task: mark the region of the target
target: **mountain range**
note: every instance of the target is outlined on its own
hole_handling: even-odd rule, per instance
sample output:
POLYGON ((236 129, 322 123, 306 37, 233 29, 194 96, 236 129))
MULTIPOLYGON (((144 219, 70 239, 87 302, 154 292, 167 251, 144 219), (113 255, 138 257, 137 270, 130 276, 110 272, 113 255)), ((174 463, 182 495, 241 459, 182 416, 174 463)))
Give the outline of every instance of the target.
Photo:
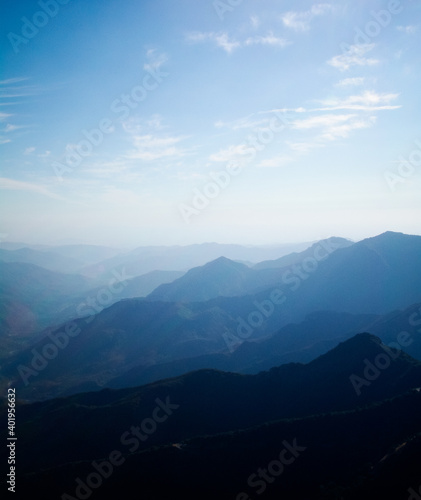
MULTIPOLYGON (((145 298, 120 299, 120 294, 109 298, 108 303, 88 306, 86 299, 79 302, 79 319, 74 316, 74 323, 81 334, 68 340, 68 344, 45 368, 28 380, 22 377, 22 367, 29 367, 51 341, 65 329, 66 325, 48 329, 31 345, 21 349, 4 362, 2 367, 3 383, 13 383, 20 387, 22 396, 31 400, 96 389, 106 386, 121 387, 151 382, 160 378, 179 375, 193 369, 212 368, 252 373, 291 361, 310 361, 352 335, 364 331, 375 333, 386 342, 396 342, 400 331, 409 331, 412 340, 411 345, 403 345, 417 358, 421 353, 416 327, 419 323, 417 312, 421 299, 420 279, 421 275, 421 237, 392 233, 386 233, 351 245, 347 240, 323 241, 310 247, 300 259, 296 254, 288 267, 256 270, 223 257, 190 271, 166 285, 161 285, 145 298), (416 318, 414 326, 409 323, 413 314, 416 318)), ((126 281, 136 292, 135 279, 126 281)), ((67 320, 72 321, 69 309, 67 320)), ((98 291, 92 297, 101 297, 98 291)))

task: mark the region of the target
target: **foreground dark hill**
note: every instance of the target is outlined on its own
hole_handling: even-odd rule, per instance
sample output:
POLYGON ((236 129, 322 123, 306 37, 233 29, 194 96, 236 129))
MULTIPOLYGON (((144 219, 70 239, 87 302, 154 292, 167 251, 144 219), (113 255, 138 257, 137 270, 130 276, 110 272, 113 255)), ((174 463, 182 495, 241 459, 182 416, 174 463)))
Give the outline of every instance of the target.
POLYGON ((106 468, 111 452, 95 462, 90 460, 57 466, 33 475, 22 475, 19 490, 23 498, 29 498, 35 494, 46 500, 81 498, 75 493, 92 494, 92 499, 113 500, 124 492, 124 499, 135 500, 140 498, 164 500, 174 497, 186 500, 253 500, 260 498, 271 500, 287 499, 304 500, 362 500, 385 499, 401 500, 418 499, 409 495, 420 490, 421 446, 420 420, 421 410, 421 393, 412 392, 396 398, 351 411, 267 423, 246 430, 189 439, 182 442, 153 447, 141 452, 127 453, 126 447, 120 445, 115 451, 123 453, 116 465, 106 468), (101 465, 104 471, 103 477, 94 477, 101 465))
POLYGON ((404 448, 395 470, 406 472, 392 480, 398 500, 415 479, 413 468, 405 468, 420 449, 416 436, 420 432, 421 398, 417 390, 421 384, 421 364, 403 353, 398 353, 382 345, 378 338, 361 333, 308 365, 285 365, 257 375, 249 376, 207 370, 133 389, 107 390, 18 407, 19 421, 20 482, 21 492, 43 492, 42 497, 48 499, 66 493, 75 497, 76 487, 94 471, 93 460, 98 465, 118 453, 121 460, 112 474, 106 469, 107 481, 95 493, 96 498, 111 498, 120 488, 131 486, 136 490, 136 497, 128 493, 126 498, 168 498, 168 493, 175 490, 185 498, 236 498, 243 492, 242 499, 255 498, 264 486, 249 478, 261 468, 272 472, 265 484, 266 498, 321 498, 339 498, 338 491, 348 500, 362 498, 361 488, 370 488, 370 481, 383 477, 389 463, 396 459, 395 448, 404 448), (280 466, 267 466, 280 456, 289 457, 281 471, 280 466), (282 450, 289 450, 288 454, 279 455, 282 450))
POLYGON ((242 375, 210 370, 203 370, 138 388, 115 390, 108 389, 94 393, 87 393, 19 407, 19 426, 21 465, 26 471, 30 467, 43 468, 73 460, 95 458, 118 446, 121 434, 135 424, 150 416, 156 405, 156 398, 178 405, 167 425, 148 439, 147 445, 163 443, 169 440, 176 442, 198 435, 212 434, 246 428, 268 421, 350 409, 398 395, 421 384, 421 363, 401 352, 394 351, 381 344, 379 338, 366 334, 360 334, 306 365, 296 364, 284 365, 256 375, 242 375), (37 445, 43 442, 43 454, 35 464, 27 463, 37 445))

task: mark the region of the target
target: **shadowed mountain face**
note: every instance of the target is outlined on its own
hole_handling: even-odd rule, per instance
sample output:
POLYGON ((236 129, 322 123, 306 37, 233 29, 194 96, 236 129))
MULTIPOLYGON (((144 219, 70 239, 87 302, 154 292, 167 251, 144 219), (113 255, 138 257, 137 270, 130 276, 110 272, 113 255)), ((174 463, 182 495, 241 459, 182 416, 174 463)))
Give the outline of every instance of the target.
POLYGON ((226 296, 245 295, 249 285, 253 272, 248 266, 230 260, 224 257, 221 257, 203 266, 191 269, 182 277, 169 284, 161 285, 148 296, 149 299, 174 302, 181 301, 185 302, 204 301, 220 296, 226 296))
MULTIPOLYGON (((257 375, 243 375, 205 370, 139 388, 101 391, 19 407, 20 473, 22 491, 39 491, 51 482, 43 497, 48 499, 66 492, 74 497, 78 476, 83 482, 93 470, 93 461, 98 464, 108 460, 114 449, 122 459, 112 475, 96 493, 97 497, 106 499, 120 487, 138 484, 137 492, 159 500, 175 487, 184 493, 183 499, 195 498, 209 479, 210 466, 214 480, 209 490, 220 498, 235 498, 242 492, 251 499, 257 497, 257 482, 248 479, 261 468, 273 471, 281 469, 267 466, 281 456, 290 458, 279 481, 266 480, 268 499, 295 491, 295 498, 306 498, 312 488, 315 498, 336 498, 322 495, 321 487, 334 490, 345 485, 346 498, 365 498, 352 495, 355 488, 370 488, 360 476, 380 477, 391 460, 400 463, 394 470, 401 470, 420 447, 416 439, 421 411, 420 393, 407 391, 421 386, 421 364, 405 354, 388 349, 374 336, 361 333, 307 365, 285 365, 257 375), (392 451, 402 445, 405 452, 400 459, 392 451), (279 455, 283 449, 289 449, 289 455, 279 455), (142 478, 135 474, 135 470, 142 471, 142 478), (159 463, 159 472, 152 472, 159 463), (225 473, 229 463, 230 474, 225 473)), ((392 482, 401 494, 406 482, 415 479, 409 468, 403 478, 394 476, 392 482)), ((199 498, 212 498, 205 492, 199 498)))
MULTIPOLYGON (((406 307, 421 300, 421 289, 419 285, 421 276, 421 236, 412 236, 399 233, 387 232, 376 237, 363 240, 349 247, 335 251, 325 261, 321 262, 317 272, 304 281, 300 290, 293 299, 295 307, 299 310, 332 310, 355 313, 374 313, 383 314, 394 309, 406 307)), ((291 275, 291 285, 294 286, 291 275)))

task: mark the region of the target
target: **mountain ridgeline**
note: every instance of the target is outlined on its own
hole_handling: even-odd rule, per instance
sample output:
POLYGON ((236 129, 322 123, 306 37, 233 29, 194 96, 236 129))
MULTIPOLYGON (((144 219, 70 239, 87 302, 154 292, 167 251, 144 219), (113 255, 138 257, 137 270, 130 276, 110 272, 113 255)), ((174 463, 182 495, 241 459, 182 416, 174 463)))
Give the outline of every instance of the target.
MULTIPOLYGON (((334 237, 304 245, 275 247, 206 244, 183 247, 143 247, 128 251, 96 246, 32 247, 9 243, 0 252, 0 354, 2 395, 15 390, 18 428, 18 497, 69 500, 95 498, 107 500, 123 494, 125 498, 251 500, 288 498, 326 500, 358 500, 385 498, 418 500, 421 496, 421 237, 390 232, 356 242, 334 237)), ((7 399, 1 399, 0 417, 7 421, 7 399)), ((0 461, 10 460, 10 448, 2 447, 0 461)), ((0 435, 6 442, 8 430, 3 426, 0 435)))
POLYGON ((416 481, 416 464, 420 465, 421 363, 403 353, 384 346, 378 338, 368 334, 359 334, 307 365, 287 364, 256 375, 245 375, 209 370, 202 370, 141 387, 81 394, 35 404, 19 405, 20 467, 20 486, 23 493, 40 493, 46 500, 61 497, 65 492, 73 496, 82 483, 95 492, 97 498, 111 499, 123 485, 127 490, 126 498, 136 498, 140 491, 152 498, 163 499, 175 490, 185 498, 247 498, 251 498, 270 485, 266 494, 270 500, 294 493, 294 498, 307 498, 311 491, 314 498, 341 498, 333 495, 341 490, 345 499, 368 498, 375 481, 384 480, 381 490, 392 487, 397 499, 404 498, 406 487, 416 481), (288 461, 275 463, 284 448, 289 450, 288 461), (386 472, 391 463, 401 476, 387 477, 386 472), (102 470, 97 482, 88 478, 102 470), (213 481, 207 488, 211 469, 213 481), (403 448, 398 456, 393 450, 403 448), (266 470, 266 477, 258 471, 266 470), (279 478, 281 469, 285 475, 279 478))

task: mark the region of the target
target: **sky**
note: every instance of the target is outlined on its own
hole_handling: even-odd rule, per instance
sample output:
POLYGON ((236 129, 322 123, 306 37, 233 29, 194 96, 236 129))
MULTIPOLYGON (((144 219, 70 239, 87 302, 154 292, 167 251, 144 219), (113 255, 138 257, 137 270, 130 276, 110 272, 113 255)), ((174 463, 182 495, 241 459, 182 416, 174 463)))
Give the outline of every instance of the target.
POLYGON ((89 0, 25 0, 2 3, 0 19, 0 240, 44 244, 85 243, 119 246, 190 244, 213 241, 223 243, 262 244, 311 241, 336 235, 358 240, 389 230, 421 235, 421 137, 420 116, 421 94, 421 1, 340 0, 333 2, 258 0, 89 0))

